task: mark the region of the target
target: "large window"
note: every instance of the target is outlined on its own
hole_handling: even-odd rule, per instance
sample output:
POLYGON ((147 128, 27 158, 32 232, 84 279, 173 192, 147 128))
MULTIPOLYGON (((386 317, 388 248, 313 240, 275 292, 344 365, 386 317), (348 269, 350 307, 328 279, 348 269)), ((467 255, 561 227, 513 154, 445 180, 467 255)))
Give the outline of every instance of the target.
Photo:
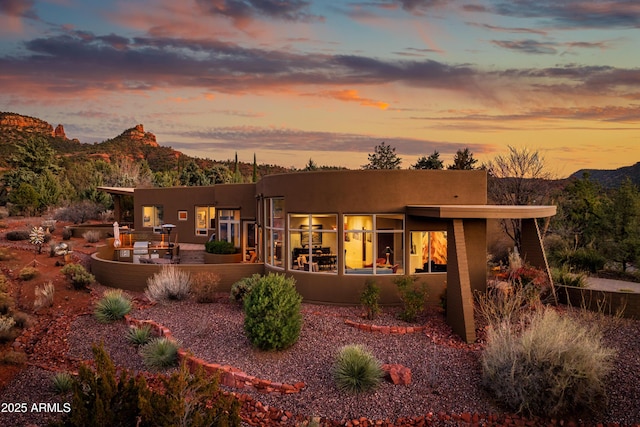
POLYGON ((144 227, 161 227, 163 223, 163 205, 151 205, 149 206, 142 206, 142 216, 143 220, 142 225, 144 227))
POLYGON ((402 274, 404 270, 404 216, 400 214, 370 214, 368 215, 344 215, 344 222, 345 274, 402 274))
POLYGON ((195 231, 196 235, 201 236, 210 236, 216 232, 216 211, 215 207, 211 206, 196 206, 195 209, 195 231))
POLYGON ((265 230, 266 234, 265 245, 266 245, 265 258, 265 262, 270 265, 283 268, 284 266, 283 259, 284 253, 283 248, 284 226, 284 198, 270 198, 265 200, 266 206, 265 205, 266 225, 265 230))
POLYGON ((218 210, 218 227, 219 231, 216 239, 226 241, 233 243, 235 247, 240 247, 240 210, 223 209, 218 210))
POLYGON ((289 214, 289 247, 291 251, 290 269, 314 272, 328 272, 337 273, 337 215, 333 214, 289 214))
POLYGON ((411 240, 410 271, 413 273, 439 273, 447 271, 447 231, 414 231, 410 233, 411 240))

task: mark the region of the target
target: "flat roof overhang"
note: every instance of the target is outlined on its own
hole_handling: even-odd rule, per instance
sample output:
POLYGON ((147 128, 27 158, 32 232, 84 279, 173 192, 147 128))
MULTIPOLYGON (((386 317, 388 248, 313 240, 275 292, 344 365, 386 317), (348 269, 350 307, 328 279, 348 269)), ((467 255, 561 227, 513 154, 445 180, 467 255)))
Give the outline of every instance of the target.
POLYGON ((554 216, 557 211, 557 206, 540 205, 516 206, 512 205, 408 205, 406 212, 409 215, 434 218, 453 219, 511 219, 544 218, 554 216))
POLYGON ((125 195, 133 195, 134 193, 134 188, 130 187, 110 187, 100 186, 96 188, 99 190, 104 191, 110 194, 125 195))

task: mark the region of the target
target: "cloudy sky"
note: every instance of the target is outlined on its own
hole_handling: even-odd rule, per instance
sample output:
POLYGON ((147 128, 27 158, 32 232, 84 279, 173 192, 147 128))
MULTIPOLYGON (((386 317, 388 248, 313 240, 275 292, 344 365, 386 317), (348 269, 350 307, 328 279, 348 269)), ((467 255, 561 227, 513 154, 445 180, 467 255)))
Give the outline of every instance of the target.
POLYGON ((640 1, 632 0, 115 0, 0 0, 0 109, 63 124, 68 136, 89 144, 110 138, 141 122, 161 143, 191 155, 227 160, 237 152, 240 160, 251 162, 255 152, 259 163, 303 167, 311 157, 316 163, 357 168, 367 162, 367 156, 382 140, 396 148, 405 168, 437 150, 447 165, 456 151, 467 146, 481 163, 507 152, 508 145, 539 150, 558 178, 582 168, 615 168, 640 162, 640 1))

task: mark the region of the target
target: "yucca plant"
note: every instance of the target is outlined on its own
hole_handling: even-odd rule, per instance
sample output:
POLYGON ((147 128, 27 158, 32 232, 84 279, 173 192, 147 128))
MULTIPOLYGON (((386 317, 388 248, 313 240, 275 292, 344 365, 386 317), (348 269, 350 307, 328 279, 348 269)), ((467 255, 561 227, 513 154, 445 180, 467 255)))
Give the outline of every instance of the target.
POLYGON ((98 321, 102 323, 109 323, 124 318, 125 315, 131 311, 132 307, 131 299, 119 289, 105 290, 105 292, 101 300, 98 301, 94 313, 98 321))
POLYGON ((139 327, 133 326, 128 329, 126 336, 128 341, 133 344, 138 346, 147 344, 152 337, 152 331, 150 325, 144 325, 139 327))
POLYGON ((74 380, 72 376, 67 372, 57 372, 52 378, 52 388, 56 394, 65 394, 71 391, 73 384, 74 380))
POLYGON ((179 343, 173 340, 168 339, 165 337, 159 337, 151 340, 145 345, 141 347, 140 352, 145 365, 150 368, 161 369, 176 365, 177 363, 177 354, 179 347, 179 343))
POLYGON ((359 393, 369 391, 375 389, 379 384, 384 374, 379 361, 364 347, 360 345, 348 345, 340 348, 333 367, 333 375, 339 390, 344 392, 353 393, 359 393))

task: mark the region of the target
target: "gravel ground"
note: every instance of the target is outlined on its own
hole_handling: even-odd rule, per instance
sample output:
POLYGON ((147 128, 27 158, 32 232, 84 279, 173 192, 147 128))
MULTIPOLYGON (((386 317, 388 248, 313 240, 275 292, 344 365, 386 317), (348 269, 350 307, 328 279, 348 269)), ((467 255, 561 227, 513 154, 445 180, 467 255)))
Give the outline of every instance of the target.
MULTIPOLYGON (((251 375, 277 382, 294 383, 302 380, 307 386, 301 393, 288 395, 252 393, 253 397, 264 404, 302 415, 324 417, 336 420, 347 420, 360 418, 387 420, 443 412, 451 414, 470 413, 484 414, 501 412, 481 387, 479 360, 482 344, 466 345, 454 337, 438 312, 428 312, 417 324, 428 325, 427 332, 404 335, 387 335, 363 331, 344 325, 344 319, 359 320, 360 311, 356 308, 303 305, 304 323, 299 342, 284 352, 262 352, 252 349, 243 332, 243 313, 238 307, 227 303, 201 304, 188 301, 158 305, 131 313, 138 319, 151 319, 168 327, 174 336, 198 357, 213 362, 232 365, 251 375), (399 386, 384 382, 374 393, 351 396, 338 392, 331 376, 331 365, 339 346, 358 343, 367 346, 382 363, 400 363, 412 370, 412 383, 407 386, 399 386)), ((607 412, 596 418, 582 421, 593 424, 615 422, 624 425, 638 425, 640 421, 640 321, 617 320, 607 322, 605 342, 618 350, 616 365, 609 379, 608 391, 610 402, 607 412)), ((145 369, 136 350, 123 338, 127 327, 121 322, 110 325, 99 324, 91 315, 79 316, 73 323, 69 337, 70 358, 91 359, 91 343, 103 341, 117 365, 134 370, 145 369)), ((51 373, 36 367, 31 367, 21 373, 3 395, 1 401, 64 402, 69 398, 55 396, 49 389, 51 373)), ((32 414, 0 414, 0 425, 46 424, 46 415, 32 414)), ((375 324, 401 324, 391 312, 386 312, 375 324)))

